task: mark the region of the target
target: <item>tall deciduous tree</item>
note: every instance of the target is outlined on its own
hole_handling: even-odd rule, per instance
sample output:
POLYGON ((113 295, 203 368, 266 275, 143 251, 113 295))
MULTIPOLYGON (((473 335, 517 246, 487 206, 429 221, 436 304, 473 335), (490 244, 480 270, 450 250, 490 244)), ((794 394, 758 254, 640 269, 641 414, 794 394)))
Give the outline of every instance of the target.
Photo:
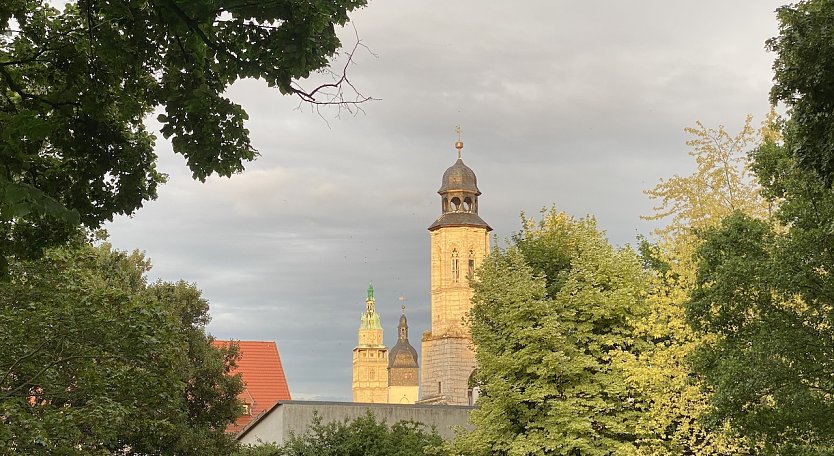
POLYGON ((791 121, 785 131, 785 142, 791 155, 799 165, 811 172, 829 188, 834 182, 834 84, 834 29, 830 26, 834 20, 834 2, 827 0, 805 0, 786 5, 777 10, 780 34, 767 42, 768 49, 777 54, 774 64, 774 85, 771 92, 771 101, 786 103, 791 121))
POLYGON ((49 249, 40 260, 12 261, 10 279, 0 283, 0 454, 63 455, 160 454, 201 455, 227 455, 236 445, 224 432, 226 426, 241 412, 236 396, 242 389, 240 378, 228 376, 236 351, 214 349, 203 329, 207 319, 207 305, 193 285, 161 283, 146 286, 144 274, 151 265, 141 254, 113 251, 106 245, 96 248, 80 242, 75 248, 49 249))
POLYGON ((471 332, 475 344, 481 394, 471 418, 476 430, 459 438, 454 445, 456 453, 483 455, 531 455, 564 454, 600 455, 619 454, 633 450, 636 437, 635 424, 641 414, 642 402, 625 380, 625 373, 611 362, 613 353, 622 350, 636 350, 632 322, 644 314, 643 275, 637 255, 628 248, 616 249, 610 245, 591 218, 575 219, 554 209, 544 213, 539 223, 524 219, 522 229, 508 249, 493 251, 479 270, 471 315, 471 332))
POLYGON ((753 168, 761 181, 767 196, 780 202, 776 216, 784 228, 774 229, 770 224, 739 214, 728 217, 721 226, 705 234, 706 241, 698 250, 697 282, 688 307, 688 319, 696 329, 715 336, 698 351, 696 368, 714 389, 712 418, 728 423, 743 434, 764 442, 763 452, 778 454, 826 455, 834 448, 834 345, 834 278, 831 273, 834 257, 834 191, 813 172, 799 165, 789 148, 769 141, 754 152, 753 168))
POLYGON ((699 250, 698 282, 688 307, 688 315, 695 328, 717 336, 699 350, 696 367, 714 388, 712 417, 731 425, 741 433, 765 442, 764 451, 774 454, 832 454, 834 430, 830 421, 834 413, 834 366, 832 362, 834 350, 834 280, 830 271, 834 260, 834 190, 834 125, 832 115, 834 108, 834 29, 834 2, 827 0, 806 0, 779 8, 780 35, 768 41, 768 47, 777 53, 772 100, 786 103, 789 115, 783 126, 784 142, 767 141, 753 153, 753 168, 768 198, 780 204, 775 216, 783 227, 779 229, 737 213, 706 235, 706 242, 699 250))
POLYGON ((346 24, 349 12, 365 4, 365 0, 256 1, 162 0, 105 2, 89 0, 70 1, 59 11, 48 0, 5 0, 0 3, 0 219, 0 267, 9 253, 19 255, 68 239, 78 222, 93 228, 117 214, 131 214, 147 200, 155 198, 157 185, 165 179, 156 169, 155 139, 145 128, 142 121, 154 108, 163 107, 161 133, 172 141, 174 151, 184 156, 196 180, 215 173, 226 177, 243 169, 243 164, 257 156, 244 124, 248 114, 223 94, 239 78, 260 78, 286 94, 294 94, 311 103, 356 103, 368 98, 346 98, 341 87, 354 87, 341 75, 331 84, 305 90, 296 82, 325 67, 340 46, 334 26, 346 24))
POLYGON ((759 194, 760 188, 749 167, 748 153, 764 141, 775 138, 772 112, 759 131, 752 127, 752 117, 748 116, 739 132, 731 135, 722 125, 718 129, 707 128, 699 122, 696 127, 685 129, 693 137, 687 142, 697 169, 690 176, 674 176, 646 192, 652 198, 660 202, 650 220, 666 219, 669 223, 655 231, 656 244, 652 245, 645 240, 641 250, 652 275, 647 299, 650 317, 635 323, 635 335, 650 342, 648 349, 637 355, 628 352, 618 353, 617 360, 628 373, 628 382, 648 399, 648 413, 641 416, 638 426, 642 454, 716 454, 739 453, 746 446, 725 433, 723 428, 708 429, 698 418, 709 408, 708 396, 692 371, 687 358, 704 339, 686 324, 684 305, 689 298, 695 282, 695 261, 692 254, 701 242, 696 231, 716 226, 723 218, 737 211, 760 217, 766 216, 770 207, 759 194))

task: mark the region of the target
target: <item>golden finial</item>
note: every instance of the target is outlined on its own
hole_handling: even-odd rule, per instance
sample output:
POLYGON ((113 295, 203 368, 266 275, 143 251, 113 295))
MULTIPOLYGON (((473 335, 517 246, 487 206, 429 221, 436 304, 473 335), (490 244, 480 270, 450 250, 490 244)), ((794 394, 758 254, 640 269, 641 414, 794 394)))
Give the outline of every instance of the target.
POLYGON ((463 143, 461 140, 461 136, 462 130, 459 124, 455 129, 458 139, 456 143, 455 142, 455 146, 458 152, 458 159, 461 159, 461 151, 463 147, 463 143))
POLYGON ((402 302, 401 307, 403 315, 405 314, 405 300, 406 300, 405 296, 400 296, 399 299, 402 302))

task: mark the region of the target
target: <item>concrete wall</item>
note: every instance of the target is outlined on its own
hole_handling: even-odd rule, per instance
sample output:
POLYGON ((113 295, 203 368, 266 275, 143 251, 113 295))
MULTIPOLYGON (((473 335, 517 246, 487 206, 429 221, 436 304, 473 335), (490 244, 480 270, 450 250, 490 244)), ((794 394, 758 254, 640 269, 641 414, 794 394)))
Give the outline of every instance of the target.
POLYGON ((283 401, 257 419, 236 437, 241 443, 253 445, 260 443, 283 443, 290 433, 303 434, 312 422, 313 414, 317 411, 323 422, 350 420, 365 414, 366 410, 370 410, 379 419, 384 419, 389 425, 405 420, 423 423, 430 427, 434 425, 441 436, 448 440, 454 436, 453 428, 459 426, 471 430, 472 426, 468 422, 468 415, 474 407, 464 406, 446 406, 386 404, 373 404, 303 401, 283 401))

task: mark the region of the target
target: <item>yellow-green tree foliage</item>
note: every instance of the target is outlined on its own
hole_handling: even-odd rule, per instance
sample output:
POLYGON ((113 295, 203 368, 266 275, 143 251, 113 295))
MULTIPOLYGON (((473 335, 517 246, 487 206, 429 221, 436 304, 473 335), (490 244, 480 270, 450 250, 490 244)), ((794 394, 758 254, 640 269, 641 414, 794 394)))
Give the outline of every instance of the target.
POLYGON ((626 380, 624 371, 612 363, 612 353, 637 350, 632 323, 644 319, 643 274, 637 254, 628 247, 618 249, 610 245, 591 218, 575 219, 562 212, 552 210, 544 213, 541 222, 524 221, 521 233, 514 237, 511 247, 493 251, 479 270, 471 314, 471 328, 479 369, 477 377, 481 390, 477 409, 471 413, 475 430, 459 438, 454 445, 454 454, 488 455, 550 455, 563 454, 600 455, 621 454, 632 451, 643 406, 626 380))
POLYGON ((722 126, 716 129, 706 127, 699 122, 685 131, 693 136, 687 143, 697 167, 690 176, 673 176, 645 193, 659 202, 653 215, 644 217, 649 220, 669 219, 669 223, 655 231, 655 244, 641 250, 654 266, 647 300, 650 316, 635 324, 635 336, 650 341, 651 348, 638 354, 624 351, 617 355, 617 361, 628 374, 627 379, 631 387, 639 388, 648 402, 648 412, 640 417, 637 431, 640 437, 639 454, 739 454, 745 446, 720 429, 706 429, 698 419, 709 405, 708 394, 692 373, 686 357, 703 341, 685 322, 684 303, 689 299, 695 280, 694 252, 699 243, 697 232, 718 225, 723 218, 738 210, 756 218, 768 216, 769 207, 759 194, 759 187, 748 165, 748 153, 765 139, 773 139, 775 134, 771 127, 774 116, 772 112, 759 130, 754 129, 749 115, 740 131, 733 136, 722 126))

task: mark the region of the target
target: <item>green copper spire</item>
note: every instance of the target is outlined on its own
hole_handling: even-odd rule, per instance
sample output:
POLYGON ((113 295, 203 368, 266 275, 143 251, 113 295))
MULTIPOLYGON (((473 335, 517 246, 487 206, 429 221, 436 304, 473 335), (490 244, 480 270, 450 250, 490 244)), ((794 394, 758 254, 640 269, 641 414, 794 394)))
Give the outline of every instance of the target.
POLYGON ((360 329, 382 329, 380 318, 375 309, 375 303, 373 287, 370 283, 367 291, 366 310, 361 319, 360 329))

